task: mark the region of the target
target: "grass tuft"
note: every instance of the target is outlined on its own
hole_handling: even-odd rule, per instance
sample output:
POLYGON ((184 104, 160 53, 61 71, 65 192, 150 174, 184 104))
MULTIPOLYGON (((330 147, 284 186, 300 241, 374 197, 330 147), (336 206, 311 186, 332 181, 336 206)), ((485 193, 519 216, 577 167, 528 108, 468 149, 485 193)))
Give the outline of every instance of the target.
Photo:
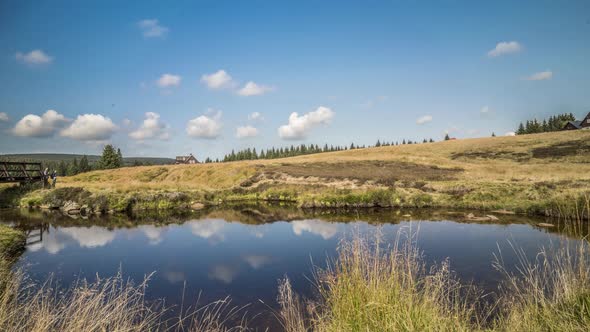
MULTIPOLYGON (((98 277, 94 282, 87 282, 84 278, 65 290, 58 287, 51 278, 41 285, 35 285, 27 282, 24 273, 19 270, 11 272, 9 268, 0 268, 0 331, 20 331, 35 332, 62 331, 67 332, 90 331, 193 331, 238 332, 248 330, 244 307, 232 307, 229 297, 198 308, 181 309, 181 316, 170 319, 163 319, 167 309, 158 301, 151 303, 146 301, 145 296, 149 275, 138 286, 123 278, 120 272, 115 277, 103 279, 98 277)), ((6 260, 0 261, 4 267, 6 260)))
POLYGON ((500 256, 496 257, 494 264, 505 276, 502 304, 503 312, 496 323, 498 330, 509 331, 588 331, 590 327, 590 249, 586 240, 575 244, 568 243, 563 247, 556 250, 542 250, 533 261, 527 259, 522 250, 515 249, 520 262, 517 274, 509 273, 505 267, 500 256))
MULTIPOLYGON (((324 270, 316 270, 316 281, 319 298, 308 303, 309 312, 305 320, 307 328, 314 331, 466 331, 479 328, 476 307, 469 301, 475 290, 469 286, 462 286, 452 273, 447 261, 434 268, 426 270, 423 258, 414 241, 410 238, 402 242, 399 235, 392 247, 382 247, 378 236, 375 243, 356 235, 352 240, 343 242, 340 248, 338 257, 324 270)), ((279 316, 289 331, 304 331, 302 320, 295 312, 301 312, 299 303, 289 291, 280 291, 279 303, 281 307, 280 313, 289 313, 279 316)), ((287 279, 281 282, 280 289, 289 289, 287 279)))

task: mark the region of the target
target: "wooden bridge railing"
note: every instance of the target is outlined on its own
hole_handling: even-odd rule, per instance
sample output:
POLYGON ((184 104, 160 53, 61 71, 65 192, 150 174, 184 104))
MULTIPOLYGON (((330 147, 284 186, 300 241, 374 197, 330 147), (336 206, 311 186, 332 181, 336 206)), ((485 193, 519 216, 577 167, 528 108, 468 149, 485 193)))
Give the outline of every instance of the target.
POLYGON ((41 163, 25 162, 14 162, 0 161, 0 183, 15 182, 28 182, 39 181, 43 180, 42 167, 41 163))

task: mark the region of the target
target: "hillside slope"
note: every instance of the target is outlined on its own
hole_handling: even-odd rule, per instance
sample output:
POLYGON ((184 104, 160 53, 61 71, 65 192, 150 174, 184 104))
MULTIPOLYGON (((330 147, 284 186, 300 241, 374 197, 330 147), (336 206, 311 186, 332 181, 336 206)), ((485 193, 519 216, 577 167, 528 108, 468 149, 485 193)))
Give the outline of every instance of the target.
POLYGON ((215 164, 149 166, 90 172, 60 179, 57 187, 81 187, 92 192, 134 196, 169 191, 189 193, 193 200, 275 199, 296 201, 303 206, 435 206, 495 209, 501 208, 547 214, 549 205, 570 201, 587 193, 590 187, 590 131, 569 131, 519 136, 470 139, 411 145, 393 146, 308 155, 281 159, 249 161, 215 164))
POLYGON ((255 173, 274 173, 305 177, 318 177, 367 180, 380 180, 376 177, 382 176, 384 180, 394 180, 403 173, 407 180, 437 180, 426 170, 430 167, 460 170, 455 172, 456 179, 479 181, 525 181, 529 182, 569 180, 573 181, 590 179, 590 131, 570 131, 509 137, 482 138, 409 145, 392 146, 307 155, 281 159, 246 161, 212 164, 156 166, 131 168, 92 172, 64 179, 67 183, 92 186, 95 181, 114 189, 123 189, 137 187, 163 186, 167 188, 202 189, 226 189, 239 184, 255 173), (390 174, 375 173, 376 170, 391 170, 390 174))

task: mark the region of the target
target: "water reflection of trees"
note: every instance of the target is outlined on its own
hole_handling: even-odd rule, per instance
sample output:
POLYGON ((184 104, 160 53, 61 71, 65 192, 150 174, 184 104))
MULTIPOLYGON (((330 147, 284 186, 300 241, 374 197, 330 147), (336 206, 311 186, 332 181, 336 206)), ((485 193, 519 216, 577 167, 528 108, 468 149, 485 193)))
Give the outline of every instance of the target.
MULTIPOLYGON (((473 211, 425 209, 301 209, 294 205, 280 204, 255 203, 257 204, 236 204, 229 206, 208 208, 200 211, 180 210, 151 211, 139 212, 128 215, 122 214, 74 218, 64 215, 58 211, 16 209, 0 211, 0 222, 15 224, 17 228, 30 232, 37 230, 47 231, 47 225, 62 227, 78 226, 82 227, 99 226, 109 229, 124 228, 132 228, 145 225, 144 232, 151 242, 155 244, 159 241, 161 230, 159 226, 174 224, 182 224, 188 221, 201 220, 199 224, 194 226, 193 233, 201 237, 210 238, 208 229, 216 226, 215 222, 203 223, 202 220, 221 220, 243 224, 258 225, 271 223, 279 221, 300 221, 295 232, 300 232, 310 228, 304 221, 315 220, 343 223, 362 221, 373 225, 386 224, 397 224, 402 222, 427 220, 432 221, 450 221, 462 223, 493 224, 507 225, 514 224, 532 224, 535 228, 538 223, 553 223, 555 227, 537 229, 546 232, 573 235, 589 233, 587 225, 583 230, 571 228, 568 222, 563 222, 558 220, 518 215, 497 215, 498 221, 474 221, 466 216, 473 211)), ((324 236, 330 231, 324 231, 316 234, 324 236)))

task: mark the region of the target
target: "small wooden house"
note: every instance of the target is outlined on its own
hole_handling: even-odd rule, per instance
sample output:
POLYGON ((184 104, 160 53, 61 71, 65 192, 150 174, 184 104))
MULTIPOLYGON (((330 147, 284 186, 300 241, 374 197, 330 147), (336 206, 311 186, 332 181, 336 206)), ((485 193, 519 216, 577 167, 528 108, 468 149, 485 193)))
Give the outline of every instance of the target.
POLYGON ((197 164, 198 162, 198 161, 193 155, 193 154, 188 155, 190 156, 177 156, 175 160, 175 164, 197 164))
POLYGON ((583 120, 577 121, 568 121, 564 127, 565 128, 562 129, 567 130, 590 129, 590 111, 583 120))

